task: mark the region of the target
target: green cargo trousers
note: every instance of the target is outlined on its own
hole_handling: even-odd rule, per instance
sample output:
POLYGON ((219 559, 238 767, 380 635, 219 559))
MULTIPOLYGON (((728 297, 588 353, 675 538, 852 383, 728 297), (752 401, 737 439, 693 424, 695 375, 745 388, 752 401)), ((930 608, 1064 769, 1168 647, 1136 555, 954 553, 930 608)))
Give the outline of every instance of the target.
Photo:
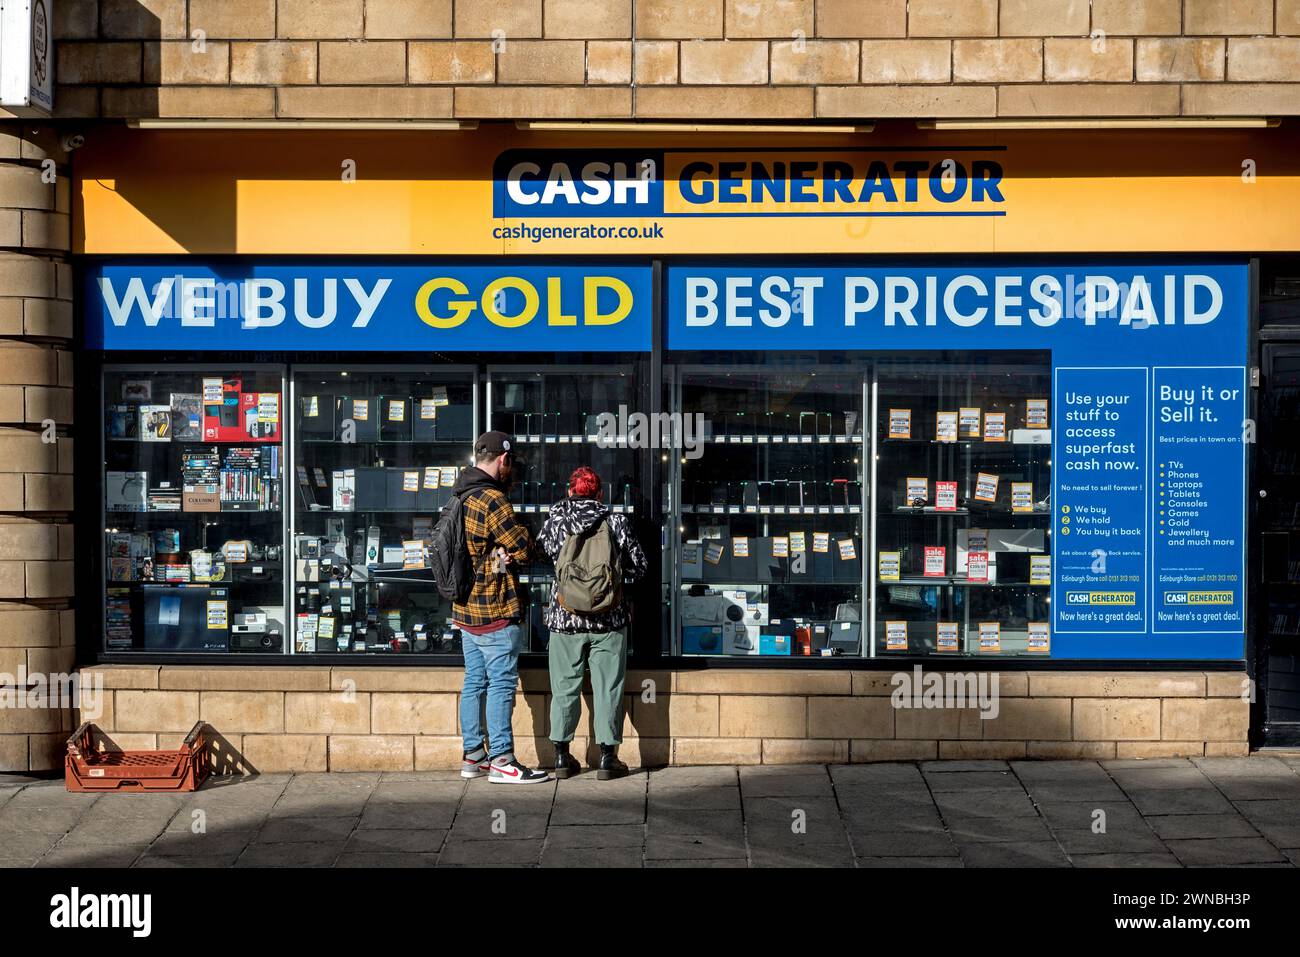
POLYGON ((557 742, 572 742, 579 720, 584 664, 589 665, 593 690, 594 737, 599 744, 614 745, 622 743, 623 707, 622 700, 626 668, 627 628, 607 632, 566 634, 552 631, 549 637, 548 659, 552 702, 550 713, 550 740, 557 742))

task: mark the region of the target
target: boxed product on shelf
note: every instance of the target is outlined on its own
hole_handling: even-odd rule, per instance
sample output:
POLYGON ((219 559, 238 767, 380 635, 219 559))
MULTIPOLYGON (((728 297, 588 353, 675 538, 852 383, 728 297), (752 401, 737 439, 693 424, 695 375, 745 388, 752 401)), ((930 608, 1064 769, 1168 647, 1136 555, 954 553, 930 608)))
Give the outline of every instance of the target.
POLYGON ((149 476, 148 471, 107 471, 105 475, 105 487, 106 507, 108 511, 135 512, 147 512, 147 499, 149 476))
POLYGON ((107 407, 106 414, 106 436, 111 439, 138 439, 140 419, 138 405, 130 404, 112 404, 107 407))
POLYGON ((170 404, 171 433, 173 441, 201 441, 203 433, 203 410, 201 396, 196 393, 170 393, 170 404))
POLYGON ((148 442, 168 442, 172 441, 171 428, 171 410, 169 405, 146 404, 139 406, 139 421, 138 436, 141 441, 148 442))

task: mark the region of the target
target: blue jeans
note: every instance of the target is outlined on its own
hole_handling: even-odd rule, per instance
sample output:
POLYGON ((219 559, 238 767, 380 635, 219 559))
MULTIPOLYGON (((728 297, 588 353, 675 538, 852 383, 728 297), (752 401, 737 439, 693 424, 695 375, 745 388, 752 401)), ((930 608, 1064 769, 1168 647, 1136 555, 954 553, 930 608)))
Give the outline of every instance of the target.
POLYGON ((490 758, 513 752, 512 717, 518 673, 518 657, 521 650, 522 631, 517 623, 483 635, 462 631, 465 674, 460 704, 460 718, 465 752, 470 753, 485 743, 480 714, 485 696, 490 758))

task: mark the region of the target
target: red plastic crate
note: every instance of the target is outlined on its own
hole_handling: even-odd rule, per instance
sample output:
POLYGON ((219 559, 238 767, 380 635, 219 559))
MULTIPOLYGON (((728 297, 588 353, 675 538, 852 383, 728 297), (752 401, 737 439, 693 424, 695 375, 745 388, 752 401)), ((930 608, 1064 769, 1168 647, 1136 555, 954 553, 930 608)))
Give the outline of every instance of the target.
POLYGON ((65 762, 66 790, 74 792, 184 792, 198 790, 210 774, 211 768, 206 725, 201 721, 195 724, 178 751, 97 751, 93 744, 98 730, 92 722, 83 723, 68 741, 65 762))

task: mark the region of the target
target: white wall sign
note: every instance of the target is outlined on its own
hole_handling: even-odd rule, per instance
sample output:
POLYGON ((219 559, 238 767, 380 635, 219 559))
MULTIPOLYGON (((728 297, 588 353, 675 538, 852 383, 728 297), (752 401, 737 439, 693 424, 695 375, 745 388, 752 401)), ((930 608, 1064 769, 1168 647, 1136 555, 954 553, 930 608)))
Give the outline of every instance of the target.
POLYGON ((0 105, 18 115, 49 115, 53 109, 53 87, 54 56, 52 32, 53 0, 0 0, 0 105))

